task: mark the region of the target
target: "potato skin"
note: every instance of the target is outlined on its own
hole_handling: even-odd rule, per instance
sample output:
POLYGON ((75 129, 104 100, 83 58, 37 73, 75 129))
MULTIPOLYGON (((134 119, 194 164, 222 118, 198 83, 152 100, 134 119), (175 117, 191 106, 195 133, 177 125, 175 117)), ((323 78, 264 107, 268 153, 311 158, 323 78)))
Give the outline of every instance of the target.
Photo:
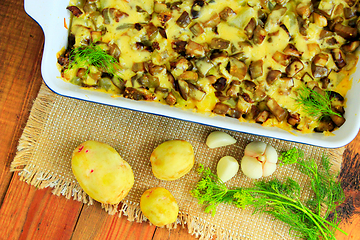
POLYGON ((173 196, 167 189, 160 187, 155 187, 145 191, 141 197, 140 202, 140 206, 141 210, 146 218, 148 218, 150 222, 154 225, 159 227, 175 222, 177 218, 179 210, 178 204, 173 196))
POLYGON ((72 170, 82 189, 92 198, 102 203, 109 204, 117 204, 128 194, 134 183, 134 177, 133 172, 129 164, 125 161, 124 161, 116 150, 107 144, 94 141, 86 141, 78 146, 73 152, 71 166, 72 164, 72 170))
POLYGON ((159 179, 168 181, 175 180, 183 176, 189 172, 192 168, 194 164, 194 152, 193 148, 189 142, 182 140, 171 140, 165 142, 161 144, 156 148, 155 148, 150 157, 152 167, 152 171, 155 177, 159 179))

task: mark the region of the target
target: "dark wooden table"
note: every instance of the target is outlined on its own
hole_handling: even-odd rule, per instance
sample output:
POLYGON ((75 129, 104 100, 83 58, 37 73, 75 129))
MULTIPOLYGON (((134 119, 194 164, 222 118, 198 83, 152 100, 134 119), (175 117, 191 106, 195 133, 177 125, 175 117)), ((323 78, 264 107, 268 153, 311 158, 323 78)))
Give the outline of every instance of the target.
MULTIPOLYGON (((161 228, 157 228, 146 223, 141 224, 127 221, 126 217, 109 216, 98 204, 94 206, 86 206, 81 203, 52 195, 50 189, 39 190, 20 181, 18 175, 9 171, 9 167, 15 155, 17 144, 27 121, 32 104, 37 95, 42 82, 40 68, 44 38, 41 28, 23 11, 23 0, 0 0, 0 207, 0 239, 155 239, 195 239, 195 237, 188 234, 186 229, 179 227, 171 231, 161 228)), ((360 133, 347 147, 344 154, 344 160, 340 178, 347 197, 346 203, 338 208, 344 217, 340 226, 349 233, 348 237, 338 233, 338 239, 360 239, 360 196, 359 192, 360 184, 360 133)))

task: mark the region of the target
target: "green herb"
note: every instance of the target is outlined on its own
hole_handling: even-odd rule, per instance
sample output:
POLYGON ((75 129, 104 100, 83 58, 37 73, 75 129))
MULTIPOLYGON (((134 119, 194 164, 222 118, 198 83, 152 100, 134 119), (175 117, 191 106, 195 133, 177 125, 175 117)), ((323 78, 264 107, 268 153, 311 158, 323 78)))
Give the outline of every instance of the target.
POLYGON ((304 152, 300 149, 298 149, 294 147, 294 148, 291 149, 287 151, 282 152, 280 156, 279 155, 279 160, 284 164, 293 164, 298 162, 298 160, 303 158, 304 156, 304 152))
POLYGON ((114 65, 119 62, 114 57, 110 55, 99 46, 92 44, 87 46, 78 47, 74 49, 70 52, 70 62, 69 69, 76 68, 83 68, 87 69, 86 75, 90 70, 90 66, 94 66, 98 69, 117 76, 117 71, 114 65))
POLYGON ((296 99, 298 107, 301 107, 305 113, 311 116, 320 118, 333 115, 341 116, 340 114, 332 110, 330 95, 327 92, 323 95, 317 92, 306 87, 303 87, 298 90, 298 98, 296 99))
POLYGON ((300 152, 300 155, 304 155, 301 149, 293 148, 286 152, 282 153, 280 159, 284 164, 298 163, 298 169, 309 177, 311 182, 311 187, 315 195, 315 197, 307 202, 308 206, 319 215, 325 210, 325 219, 329 216, 330 212, 334 211, 336 220, 336 212, 335 210, 336 206, 343 202, 345 198, 344 193, 341 187, 340 182, 337 181, 337 176, 331 169, 332 165, 330 162, 329 157, 325 155, 322 156, 321 161, 321 167, 319 167, 314 159, 308 160, 304 160, 303 157, 298 157, 296 161, 292 161, 294 159, 297 157, 294 151, 300 152), (289 160, 291 155, 292 156, 292 160, 289 160))
POLYGON ((290 178, 283 182, 277 179, 256 182, 254 187, 250 188, 244 188, 228 189, 220 179, 207 168, 205 168, 201 165, 198 171, 203 176, 191 192, 194 197, 198 199, 199 204, 206 205, 205 212, 215 214, 217 206, 221 203, 233 204, 238 207, 243 208, 250 205, 254 207, 254 212, 259 213, 267 213, 284 222, 290 226, 290 232, 293 236, 308 239, 336 239, 334 233, 336 229, 345 234, 347 234, 339 228, 335 218, 331 221, 326 220, 329 212, 334 211, 337 204, 340 204, 344 197, 342 189, 335 179, 335 175, 330 170, 331 165, 328 158, 324 157, 322 158, 324 168, 320 170, 313 159, 308 161, 299 160, 299 151, 293 151, 286 156, 293 162, 297 162, 301 171, 311 178, 311 186, 315 193, 313 199, 305 203, 300 202, 301 188, 297 182, 290 178), (321 213, 323 208, 327 208, 324 218, 321 213))

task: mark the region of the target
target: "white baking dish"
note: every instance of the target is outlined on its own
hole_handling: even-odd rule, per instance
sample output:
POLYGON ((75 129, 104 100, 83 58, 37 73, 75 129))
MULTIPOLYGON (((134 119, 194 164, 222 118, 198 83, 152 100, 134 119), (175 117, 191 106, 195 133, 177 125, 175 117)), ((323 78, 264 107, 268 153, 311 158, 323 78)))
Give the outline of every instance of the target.
POLYGON ((236 119, 228 117, 223 117, 219 116, 211 117, 157 103, 130 100, 123 98, 111 98, 109 94, 85 90, 61 80, 59 71, 56 66, 57 60, 56 56, 59 51, 66 46, 67 42, 68 31, 64 26, 64 20, 69 27, 70 12, 66 10, 69 0, 54 1, 56 0, 25 0, 25 10, 31 17, 37 21, 44 31, 45 41, 41 70, 44 81, 49 88, 56 93, 65 96, 98 103, 155 114, 222 128, 237 131, 302 143, 331 148, 341 147, 347 144, 355 137, 358 132, 360 124, 360 85, 359 81, 360 77, 360 68, 358 62, 357 69, 353 76, 352 87, 346 96, 347 104, 345 116, 346 120, 345 124, 339 129, 333 132, 332 136, 326 136, 322 133, 304 134, 293 132, 291 133, 278 128, 270 127, 263 127, 259 124, 241 123, 236 119))

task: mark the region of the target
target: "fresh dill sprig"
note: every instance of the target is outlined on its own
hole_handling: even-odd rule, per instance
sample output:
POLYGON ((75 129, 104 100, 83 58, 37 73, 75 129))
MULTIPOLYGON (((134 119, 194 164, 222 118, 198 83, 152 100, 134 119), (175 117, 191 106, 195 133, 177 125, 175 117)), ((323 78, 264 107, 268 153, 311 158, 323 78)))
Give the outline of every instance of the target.
POLYGON ((298 89, 297 94, 298 92, 298 98, 296 99, 297 105, 298 107, 302 108, 304 112, 310 116, 320 118, 325 117, 333 115, 342 116, 340 114, 332 110, 330 95, 327 92, 323 95, 313 90, 306 87, 303 87, 298 89))
POLYGON ((69 69, 75 68, 85 68, 88 74, 90 70, 90 66, 94 66, 100 70, 111 74, 117 76, 117 69, 115 66, 118 62, 115 57, 110 55, 99 46, 94 44, 89 44, 91 45, 78 47, 73 49, 70 53, 70 60, 69 69))
MULTIPOLYGON (((315 210, 312 204, 304 203, 300 201, 301 188, 297 182, 290 178, 283 182, 275 178, 267 182, 263 181, 256 182, 254 187, 250 188, 244 188, 228 189, 226 186, 211 170, 200 165, 198 172, 203 176, 191 193, 194 197, 198 199, 199 204, 205 205, 205 212, 215 215, 217 206, 222 203, 232 204, 243 209, 248 206, 254 206, 254 213, 266 213, 271 215, 289 225, 291 235, 294 236, 312 240, 319 239, 330 239, 335 240, 334 230, 338 230, 345 234, 347 234, 339 228, 335 220, 329 222, 326 218, 328 214, 322 217, 319 211, 315 210)), ((312 161, 302 169, 310 178, 313 183, 311 185, 315 193, 315 199, 319 205, 325 204, 328 208, 327 213, 335 209, 337 201, 342 199, 341 194, 342 190, 339 192, 336 181, 329 183, 328 179, 332 176, 328 176, 329 172, 326 167, 323 172, 313 166, 312 161), (330 184, 322 184, 325 182, 330 184)))
POLYGON ((294 148, 282 153, 279 159, 285 164, 290 164, 297 163, 298 168, 301 172, 305 174, 310 178, 312 190, 314 191, 315 197, 307 202, 308 206, 310 207, 320 215, 325 210, 325 218, 329 217, 330 212, 334 212, 336 220, 336 211, 334 211, 337 205, 341 204, 345 198, 344 193, 341 187, 340 182, 337 181, 337 175, 333 173, 331 169, 332 165, 328 156, 322 154, 321 163, 321 167, 318 166, 314 159, 306 160, 303 159, 304 154, 302 150, 294 148), (301 153, 302 157, 297 157, 296 152, 301 153), (290 158, 297 160, 294 161, 289 161, 290 158))
POLYGON ((293 164, 298 162, 298 160, 303 158, 304 156, 304 152, 300 149, 294 147, 294 148, 291 149, 287 151, 282 152, 279 157, 279 159, 282 163, 280 164, 293 164))

